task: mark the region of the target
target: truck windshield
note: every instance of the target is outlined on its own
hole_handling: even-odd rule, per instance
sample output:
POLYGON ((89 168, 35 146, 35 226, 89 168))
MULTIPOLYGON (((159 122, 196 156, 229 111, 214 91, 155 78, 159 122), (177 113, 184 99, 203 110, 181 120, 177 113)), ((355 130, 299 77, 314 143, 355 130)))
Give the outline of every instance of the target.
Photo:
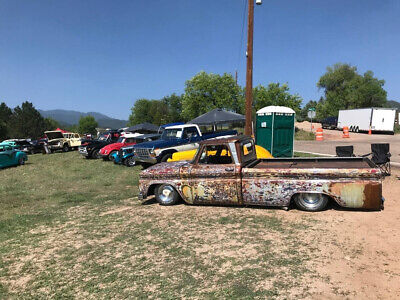
POLYGON ((180 128, 176 129, 165 129, 162 134, 161 138, 165 140, 175 139, 183 137, 182 136, 182 129, 180 128))
POLYGON ((106 134, 104 133, 100 135, 98 139, 101 141, 105 141, 109 138, 109 134, 108 133, 106 134))

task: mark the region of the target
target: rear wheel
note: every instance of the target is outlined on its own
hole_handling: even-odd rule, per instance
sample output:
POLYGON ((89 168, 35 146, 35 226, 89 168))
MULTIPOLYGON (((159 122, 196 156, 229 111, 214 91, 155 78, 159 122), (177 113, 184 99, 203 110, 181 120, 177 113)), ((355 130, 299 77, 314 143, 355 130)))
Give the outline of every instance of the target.
POLYGON ((92 154, 92 158, 97 159, 99 159, 100 158, 99 151, 98 149, 94 150, 93 150, 92 154))
POLYGON ((171 185, 167 184, 162 184, 155 189, 155 196, 160 205, 164 205, 167 206, 176 204, 179 199, 179 195, 175 189, 171 185))
POLYGON ((294 200, 298 208, 305 211, 320 211, 326 208, 327 205, 329 200, 327 196, 323 194, 317 193, 303 193, 295 195, 294 200))

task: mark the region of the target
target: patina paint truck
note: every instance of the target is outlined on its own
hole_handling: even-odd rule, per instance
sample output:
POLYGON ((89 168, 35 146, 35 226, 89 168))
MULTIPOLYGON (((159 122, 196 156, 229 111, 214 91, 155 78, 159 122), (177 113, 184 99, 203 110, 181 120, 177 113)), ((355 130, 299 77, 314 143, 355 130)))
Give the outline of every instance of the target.
POLYGON ((329 201, 334 201, 341 207, 371 210, 379 210, 383 208, 382 187, 382 173, 368 158, 298 158, 256 159, 254 142, 252 138, 243 136, 201 142, 196 155, 192 161, 183 161, 157 164, 141 172, 139 184, 139 198, 144 199, 153 194, 161 205, 173 205, 181 198, 188 204, 256 205, 261 206, 289 207, 293 203, 300 209, 308 211, 319 211, 325 209, 329 201))

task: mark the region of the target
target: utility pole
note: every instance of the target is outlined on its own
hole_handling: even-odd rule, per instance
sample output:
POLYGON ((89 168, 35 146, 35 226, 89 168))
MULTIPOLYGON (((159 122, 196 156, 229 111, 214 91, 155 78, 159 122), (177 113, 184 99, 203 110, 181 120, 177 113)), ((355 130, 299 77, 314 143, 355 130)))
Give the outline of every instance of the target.
POLYGON ((238 83, 238 72, 236 69, 235 74, 235 81, 237 85, 238 83))
POLYGON ((254 0, 248 0, 248 35, 247 50, 246 54, 247 58, 246 84, 246 91, 245 96, 246 100, 245 107, 245 135, 251 136, 253 134, 252 125, 252 109, 253 93, 252 89, 253 82, 252 84, 253 76, 253 41, 254 19, 254 0))

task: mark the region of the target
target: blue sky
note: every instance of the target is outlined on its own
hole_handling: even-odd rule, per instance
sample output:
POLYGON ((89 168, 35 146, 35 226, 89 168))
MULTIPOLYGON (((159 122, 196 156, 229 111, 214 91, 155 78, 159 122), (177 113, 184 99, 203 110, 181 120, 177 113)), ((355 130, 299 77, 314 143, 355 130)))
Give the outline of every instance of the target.
MULTIPOLYGON (((219 73, 239 71, 239 83, 245 85, 245 45, 246 31, 241 44, 244 0, 158 0, 146 1, 66 0, 62 1, 46 0, 0 0, 0 100, 13 107, 26 100, 32 101, 37 108, 46 109, 62 108, 83 111, 98 111, 114 117, 126 119, 135 100, 139 98, 159 99, 165 95, 184 92, 184 82, 200 71, 219 73)), ((357 66, 361 73, 371 69, 379 79, 385 79, 389 99, 400 100, 400 0, 394 0, 263 0, 263 5, 255 7, 254 59, 254 84, 267 84, 271 82, 288 82, 292 92, 300 94, 306 103, 311 99, 318 99, 321 94, 316 87, 316 83, 327 67, 337 62, 346 62, 357 66)))

